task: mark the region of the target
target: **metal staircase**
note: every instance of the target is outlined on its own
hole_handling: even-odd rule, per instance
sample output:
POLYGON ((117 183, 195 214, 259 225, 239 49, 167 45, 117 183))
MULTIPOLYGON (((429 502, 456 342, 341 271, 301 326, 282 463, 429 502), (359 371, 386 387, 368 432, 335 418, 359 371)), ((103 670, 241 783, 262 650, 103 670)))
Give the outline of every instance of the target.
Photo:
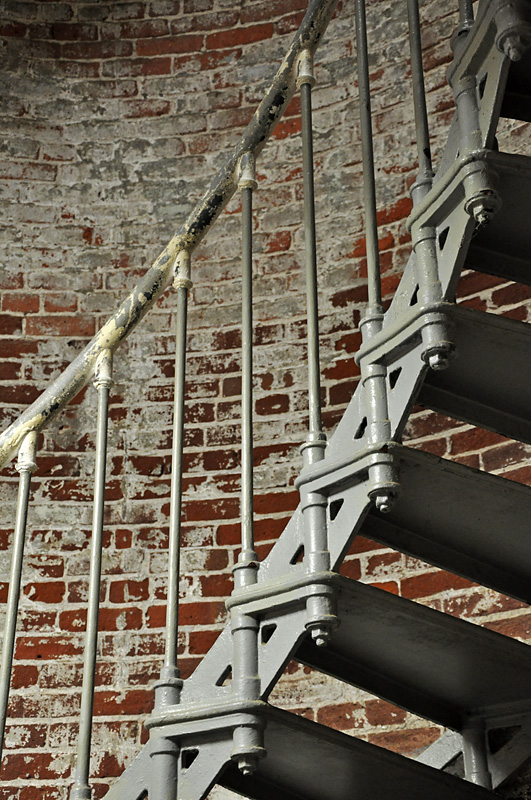
POLYGON ((100 399, 92 572, 79 754, 71 799, 91 798, 88 778, 105 468, 106 415, 113 351, 173 278, 178 300, 175 413, 166 655, 149 727, 150 741, 107 794, 108 800, 201 800, 216 783, 255 800, 350 800, 354 798, 486 798, 531 756, 531 650, 522 643, 339 575, 339 568, 357 533, 525 602, 531 602, 531 540, 527 531, 531 500, 530 488, 401 445, 403 431, 414 402, 523 442, 531 443, 529 355, 531 328, 526 324, 455 305, 455 288, 462 269, 468 267, 522 283, 531 283, 531 245, 528 221, 531 196, 531 157, 498 152, 495 136, 500 114, 531 122, 531 3, 526 0, 481 0, 474 20, 471 3, 462 0, 448 76, 457 108, 437 171, 432 170, 425 103, 417 3, 408 1, 419 167, 409 222, 413 250, 389 310, 383 312, 379 274, 366 31, 364 2, 356 0, 358 64, 365 188, 369 301, 361 326, 364 341, 357 357, 362 381, 328 443, 321 427, 311 124, 312 57, 336 5, 332 0, 312 0, 299 32, 270 89, 230 159, 196 210, 125 304, 65 373, 0 439, 2 464, 19 448, 21 487, 2 674, 2 709, 5 722, 28 493, 38 431, 95 373, 100 399), (241 191, 243 232, 242 549, 235 571, 235 590, 227 601, 231 621, 192 675, 182 682, 177 661, 179 547, 187 295, 190 287, 190 254, 236 189, 241 191), (297 86, 301 90, 307 263, 310 430, 303 449, 304 466, 296 483, 302 501, 269 556, 260 564, 254 551, 252 513, 252 251, 251 216, 255 161, 297 86), (268 705, 267 698, 291 658, 456 731, 435 744, 416 762, 268 705), (513 737, 494 754, 488 747, 487 733, 512 727, 513 737), (443 770, 462 751, 466 782, 443 770))

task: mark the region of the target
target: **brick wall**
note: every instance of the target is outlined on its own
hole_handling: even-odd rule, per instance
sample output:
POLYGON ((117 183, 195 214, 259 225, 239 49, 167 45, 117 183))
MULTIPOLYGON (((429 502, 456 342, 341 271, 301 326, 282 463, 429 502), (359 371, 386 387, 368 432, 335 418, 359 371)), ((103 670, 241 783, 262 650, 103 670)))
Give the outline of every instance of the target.
MULTIPOLYGON (((137 2, 44 2, 5 0, 0 28, 5 76, 1 110, 2 260, 0 269, 1 429, 5 428, 75 356, 146 269, 198 199, 250 117, 300 21, 305 0, 141 0, 137 2)), ((170 290, 117 354, 112 397, 93 772, 99 798, 146 738, 142 724, 152 705, 151 685, 159 673, 163 643, 172 407, 174 297, 170 290)), ((0 800, 65 799, 75 745, 88 568, 96 396, 89 386, 44 433, 34 482, 5 762, 0 782, 0 800)), ((239 538, 239 204, 236 197, 194 258, 189 344, 182 593, 181 668, 186 678, 222 628, 239 538)), ((306 433, 305 334, 299 107, 295 99, 259 162, 255 212, 255 350, 256 532, 260 557, 267 553, 298 502, 292 482, 300 469, 298 447, 306 433)), ((359 378, 353 355, 361 343, 357 325, 366 297, 360 151, 358 136, 352 3, 345 1, 318 55, 314 107, 324 421, 330 431, 341 416, 359 378)), ((410 250, 404 222, 410 208, 408 189, 415 175, 413 110, 408 92, 405 9, 398 0, 374 0, 371 7, 373 100, 381 255, 386 297, 392 296, 410 250)), ((523 605, 358 537, 344 567, 345 574, 524 640, 531 639, 531 617, 523 605)), ((439 728, 367 695, 291 664, 272 698, 278 704, 403 753, 414 754, 439 736, 439 728)), ((531 478, 529 448, 418 408, 407 427, 407 440, 414 446, 524 482, 531 478)), ((428 99, 435 154, 443 144, 453 107, 444 76, 455 18, 445 3, 423 3, 428 99)), ((526 320, 529 290, 469 272, 458 286, 462 303, 526 320)), ((0 601, 5 602, 16 487, 13 467, 4 470, 0 526, 0 601)), ((502 148, 531 153, 528 126, 507 123, 499 134, 502 148)))

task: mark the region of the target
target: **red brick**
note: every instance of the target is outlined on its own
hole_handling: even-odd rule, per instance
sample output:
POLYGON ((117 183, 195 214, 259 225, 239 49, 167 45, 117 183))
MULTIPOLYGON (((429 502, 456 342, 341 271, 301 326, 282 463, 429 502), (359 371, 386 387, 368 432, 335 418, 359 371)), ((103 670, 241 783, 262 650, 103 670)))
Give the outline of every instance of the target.
POLYGON ((27 30, 26 25, 20 22, 3 22, 0 26, 0 36, 8 37, 21 38, 25 36, 27 30))
MULTIPOLYGON (((99 616, 99 630, 103 631, 128 630, 135 630, 142 627, 142 613, 140 609, 136 608, 110 609, 111 608, 100 607, 99 616)), ((80 632, 86 630, 86 609, 81 610, 70 610, 62 611, 59 615, 59 627, 64 631, 80 632)))
POLYGON ((270 236, 264 246, 264 252, 269 253, 281 252, 289 250, 291 243, 291 231, 278 231, 270 236))
POLYGON ((284 414, 289 411, 289 397, 285 395, 276 394, 278 395, 269 395, 257 399, 255 403, 255 410, 257 415, 265 415, 284 414))
POLYGON ((456 292, 456 297, 461 298, 466 297, 470 295, 475 294, 496 286, 500 284, 500 278, 471 270, 460 277, 456 292))
POLYGON ((401 592, 402 596, 411 599, 434 595, 444 591, 471 587, 476 585, 463 577, 441 571, 417 575, 408 578, 404 578, 401 583, 401 592))
POLYGON ((306 0, 266 0, 266 2, 252 3, 242 8, 241 17, 242 24, 259 21, 264 19, 269 20, 277 16, 280 16, 296 10, 305 10, 307 6, 306 0))
POLYGON ((295 510, 299 501, 299 493, 295 490, 285 492, 272 492, 269 494, 256 494, 254 500, 255 513, 260 514, 265 514, 278 513, 295 510))
POLYGON ((203 520, 235 518, 239 516, 239 500, 217 499, 205 501, 201 500, 185 502, 184 509, 184 518, 188 521, 199 521, 203 520))
POLYGON ((361 567, 360 563, 358 559, 346 559, 341 565, 339 570, 340 574, 346 577, 350 578, 354 580, 358 580, 361 576, 361 567))
POLYGON ((365 711, 368 723, 375 726, 384 726, 405 723, 407 716, 407 712, 381 699, 369 700, 365 705, 365 711))
POLYGON ((168 101, 156 100, 133 100, 127 102, 127 112, 125 116, 129 118, 156 117, 165 115, 170 112, 170 104, 168 101))
POLYGON ((58 760, 54 753, 11 753, 7 752, 3 761, 3 779, 6 780, 26 779, 31 781, 38 780, 47 780, 63 778, 67 776, 70 770, 70 766, 64 760, 58 760))
POLYGON ((66 657, 72 657, 80 654, 84 651, 82 645, 71 637, 67 637, 60 635, 54 636, 18 637, 16 648, 16 659, 36 660, 37 659, 45 661, 66 657))
POLYGON ((470 451, 479 450, 489 446, 505 442, 507 440, 503 436, 494 432, 479 428, 476 428, 451 434, 450 441, 450 453, 462 453, 470 451))
POLYGON ((12 294, 5 294, 2 299, 2 310, 7 311, 25 313, 33 313, 38 312, 40 301, 39 296, 34 294, 18 293, 12 294))
POLYGON ((522 614, 520 615, 492 622, 486 623, 484 627, 509 637, 527 640, 531 638, 531 614, 522 614))
POLYGON ((201 594, 204 597, 220 597, 225 598, 229 596, 232 591, 234 584, 233 579, 231 575, 209 575, 207 576, 200 576, 201 594))
POLYGON ((511 284, 492 292, 491 299, 494 304, 498 306, 512 305, 516 303, 521 303, 525 300, 531 298, 531 287, 522 284, 512 283, 511 284))
POLYGON ((52 27, 52 37, 57 40, 71 41, 86 40, 94 40, 98 38, 98 29, 96 25, 90 24, 68 23, 55 23, 52 27))
POLYGON ((189 635, 189 652, 193 655, 202 655, 209 651, 217 639, 220 633, 220 630, 203 630, 199 631, 191 631, 189 635))
POLYGON ((274 29, 272 23, 260 24, 237 28, 230 30, 213 33, 206 37, 206 45, 207 49, 212 50, 233 47, 271 38, 274 29))
POLYGON ((160 75, 171 74, 172 68, 171 58, 166 57, 164 58, 145 58, 121 60, 106 62, 103 66, 103 74, 115 77, 119 77, 151 75, 160 75))
POLYGON ((368 738, 369 742, 394 752, 413 757, 417 755, 438 739, 440 735, 439 729, 435 728, 421 728, 423 729, 400 730, 374 734, 370 734, 368 738))
POLYGON ((114 603, 126 603, 145 600, 149 598, 149 580, 146 578, 142 580, 131 580, 133 579, 114 581, 111 583, 109 599, 114 603))
POLYGON ((324 706, 318 710, 317 721, 321 724, 341 730, 345 730, 362 727, 363 721, 363 706, 359 703, 348 703, 324 706))
POLYGON ((25 384, 18 384, 13 386, 7 385, 0 385, 0 402, 5 403, 9 403, 25 405, 32 403, 40 394, 40 392, 36 386, 25 384))
POLYGON ((137 46, 137 52, 139 56, 159 56, 173 54, 191 53, 201 50, 203 43, 203 35, 178 35, 169 38, 147 39, 138 41, 137 46))
POLYGON ((0 335, 7 335, 20 334, 22 331, 22 321, 20 317, 6 314, 0 314, 0 335))
POLYGON ((47 581, 42 583, 32 582, 28 583, 24 588, 24 594, 32 601, 38 603, 50 603, 57 604, 61 603, 65 595, 66 587, 64 581, 47 581))
POLYGON ((80 315, 71 316, 63 315, 56 315, 52 316, 31 316, 26 319, 26 333, 31 336, 76 336, 85 337, 94 335, 95 331, 95 322, 93 318, 80 315))
POLYGON ((44 296, 44 309, 46 313, 71 312, 77 311, 78 305, 78 301, 76 295, 72 292, 64 292, 62 293, 46 293, 44 296))
POLYGON ((137 716, 141 714, 151 713, 153 706, 153 692, 145 689, 137 689, 122 692, 103 690, 105 691, 96 691, 94 695, 94 716, 123 715, 137 716))

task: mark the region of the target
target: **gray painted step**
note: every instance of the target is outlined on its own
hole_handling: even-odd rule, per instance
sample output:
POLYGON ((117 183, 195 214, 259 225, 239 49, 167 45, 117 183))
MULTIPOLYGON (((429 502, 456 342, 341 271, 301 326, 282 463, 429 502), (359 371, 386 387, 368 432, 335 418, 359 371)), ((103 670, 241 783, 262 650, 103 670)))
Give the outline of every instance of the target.
POLYGON ((256 773, 252 776, 243 777, 231 764, 217 782, 253 800, 368 800, 450 800, 487 800, 493 796, 490 792, 441 772, 349 736, 280 710, 269 708, 265 715, 267 723, 265 734, 266 758, 262 760, 256 773))
MULTIPOLYGON (((501 207, 489 224, 483 227, 472 239, 465 263, 466 267, 514 281, 531 285, 531 253, 529 248, 528 211, 531 204, 531 158, 525 156, 502 153, 491 153, 488 160, 496 175, 496 187, 502 201, 501 207)), ((528 99, 529 108, 531 111, 531 99, 528 99)))
POLYGON ((491 588, 529 603, 531 599, 531 531, 528 524, 531 514, 531 488, 509 480, 472 469, 423 452, 402 447, 397 450, 400 473, 401 493, 390 513, 383 515, 373 509, 366 518, 359 532, 363 535, 491 588))
POLYGON ((531 373, 530 364, 531 342, 531 326, 521 322, 457 306, 450 306, 449 317, 452 327, 450 334, 456 345, 456 357, 452 360, 449 368, 441 372, 429 371, 418 397, 418 403, 480 427, 490 429, 523 442, 531 443, 531 373))
POLYGON ((334 677, 364 689, 416 714, 460 731, 468 719, 474 717, 495 719, 506 712, 531 710, 531 648, 509 638, 367 585, 344 578, 339 583, 338 607, 340 622, 327 647, 318 648, 308 636, 302 641, 294 655, 298 660, 334 677))

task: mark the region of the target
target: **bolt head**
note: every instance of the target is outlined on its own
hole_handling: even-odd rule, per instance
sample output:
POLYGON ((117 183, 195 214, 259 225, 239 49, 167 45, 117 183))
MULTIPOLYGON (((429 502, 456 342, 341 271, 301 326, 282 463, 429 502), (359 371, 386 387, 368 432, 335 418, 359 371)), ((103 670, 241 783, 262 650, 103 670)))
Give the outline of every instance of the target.
POLYGON ((449 365, 448 356, 443 352, 436 352, 429 355, 428 361, 429 367, 435 371, 441 371, 447 369, 449 365))
POLYGON ((248 755, 243 755, 238 758, 238 767, 240 771, 243 775, 249 775, 253 774, 256 770, 258 765, 258 761, 257 757, 250 754, 246 754, 248 755))
POLYGON ((527 44, 523 37, 517 34, 511 34, 504 39, 503 46, 503 52, 512 62, 521 60, 527 49, 527 44))
POLYGON ((390 512, 392 508, 394 501, 393 495, 389 492, 382 491, 375 495, 374 499, 375 505, 378 511, 385 514, 390 512))
POLYGON ((320 626, 312 629, 311 634, 313 640, 318 647, 327 647, 330 636, 330 630, 324 626, 320 626))

